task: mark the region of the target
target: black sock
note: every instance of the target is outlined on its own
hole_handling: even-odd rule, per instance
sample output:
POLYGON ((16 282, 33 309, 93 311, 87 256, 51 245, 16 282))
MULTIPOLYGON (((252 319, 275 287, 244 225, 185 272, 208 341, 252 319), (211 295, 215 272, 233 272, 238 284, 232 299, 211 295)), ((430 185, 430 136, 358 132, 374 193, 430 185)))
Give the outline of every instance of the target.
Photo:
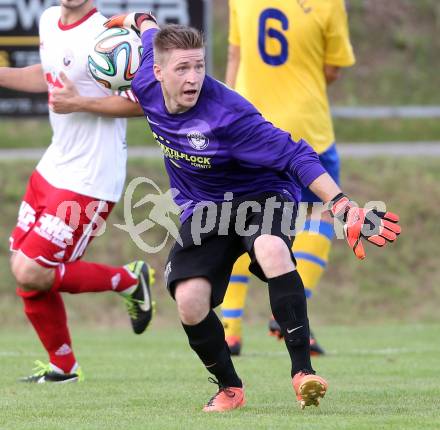
POLYGON ((210 373, 215 375, 221 385, 232 387, 242 387, 242 382, 236 372, 231 359, 229 349, 225 340, 224 329, 219 319, 213 310, 210 310, 206 318, 198 324, 192 326, 181 323, 188 337, 190 346, 194 350, 210 373))
POLYGON ((274 318, 280 326, 292 363, 291 376, 302 370, 307 370, 313 373, 310 357, 310 334, 307 313, 307 306, 303 283, 297 271, 296 270, 274 278, 268 279, 270 303, 274 318))

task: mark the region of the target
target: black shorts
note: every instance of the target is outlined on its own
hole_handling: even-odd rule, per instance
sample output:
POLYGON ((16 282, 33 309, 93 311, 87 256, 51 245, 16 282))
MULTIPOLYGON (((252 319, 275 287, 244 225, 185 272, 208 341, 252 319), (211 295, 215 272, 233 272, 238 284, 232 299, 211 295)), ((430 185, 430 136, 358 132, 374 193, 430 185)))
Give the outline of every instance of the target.
POLYGON ((206 207, 194 211, 193 215, 184 222, 179 231, 182 245, 176 242, 170 252, 165 271, 165 280, 168 289, 173 298, 177 281, 198 277, 203 277, 208 279, 212 287, 211 306, 215 307, 222 303, 227 288, 234 263, 243 253, 247 252, 251 260, 249 270, 266 283, 267 280, 255 256, 253 245, 256 238, 263 234, 269 234, 280 237, 286 244, 290 252, 293 239, 292 233, 294 228, 297 211, 297 205, 280 194, 266 193, 255 196, 246 196, 232 200, 229 204, 229 209, 223 204, 211 204, 210 211, 206 207), (196 225, 211 226, 210 231, 202 232, 196 229, 196 225), (270 216, 270 206, 273 210, 273 216, 270 216), (258 212, 258 205, 262 209, 258 212))

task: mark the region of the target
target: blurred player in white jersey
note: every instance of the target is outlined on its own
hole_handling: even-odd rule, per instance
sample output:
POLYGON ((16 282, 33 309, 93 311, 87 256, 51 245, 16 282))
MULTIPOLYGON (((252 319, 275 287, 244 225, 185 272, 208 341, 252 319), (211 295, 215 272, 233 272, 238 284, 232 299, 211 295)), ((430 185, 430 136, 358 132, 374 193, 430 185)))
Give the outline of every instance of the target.
POLYGON ((49 118, 53 131, 52 141, 30 178, 19 211, 17 224, 10 237, 11 269, 17 284, 17 293, 24 301, 24 312, 33 326, 49 356, 49 365, 37 361, 38 372, 21 380, 28 382, 75 382, 83 379, 83 375, 74 355, 61 291, 74 294, 80 293, 112 291, 119 293, 125 300, 135 333, 143 333, 153 316, 150 289, 153 273, 146 263, 138 261, 119 267, 80 261, 85 250, 121 195, 125 180, 127 152, 125 139, 126 120, 120 118, 143 115, 138 103, 117 95, 97 84, 87 72, 87 58, 94 39, 104 29, 102 25, 107 19, 94 8, 93 0, 60 0, 60 6, 47 9, 42 15, 39 28, 41 64, 23 68, 0 68, 0 86, 26 92, 49 92, 49 118))

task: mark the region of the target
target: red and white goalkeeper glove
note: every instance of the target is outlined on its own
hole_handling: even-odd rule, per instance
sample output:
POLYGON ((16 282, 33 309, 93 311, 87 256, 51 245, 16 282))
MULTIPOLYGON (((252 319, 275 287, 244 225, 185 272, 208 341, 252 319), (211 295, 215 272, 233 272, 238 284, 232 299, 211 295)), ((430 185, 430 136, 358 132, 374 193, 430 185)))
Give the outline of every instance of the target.
POLYGON ((388 242, 394 242, 401 231, 398 215, 391 212, 381 212, 375 209, 371 209, 359 208, 343 194, 341 193, 330 201, 330 211, 333 216, 341 221, 344 225, 344 231, 348 244, 354 252, 357 258, 364 259, 366 255, 363 244, 361 240, 363 238, 377 246, 382 247, 388 242))
POLYGON ((123 27, 128 28, 134 30, 138 34, 140 34, 140 27, 143 22, 148 20, 153 22, 157 25, 157 20, 151 12, 131 12, 133 13, 123 14, 113 16, 104 23, 104 26, 108 28, 119 27, 123 27))

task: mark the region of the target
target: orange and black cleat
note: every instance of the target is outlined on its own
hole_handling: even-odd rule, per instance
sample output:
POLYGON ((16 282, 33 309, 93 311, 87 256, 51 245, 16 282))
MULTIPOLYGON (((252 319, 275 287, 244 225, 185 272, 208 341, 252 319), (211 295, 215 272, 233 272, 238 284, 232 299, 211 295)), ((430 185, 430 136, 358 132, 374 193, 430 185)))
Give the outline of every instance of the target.
POLYGON ((276 337, 278 340, 282 340, 283 339, 283 335, 281 331, 281 328, 277 321, 275 320, 273 316, 271 316, 271 317, 268 324, 269 331, 269 335, 272 336, 276 337))
POLYGON ((241 352, 242 345, 242 341, 240 337, 238 336, 226 336, 226 338, 225 339, 230 351, 231 356, 239 356, 241 352))
POLYGON ((324 350, 319 344, 314 336, 313 332, 311 330, 310 333, 310 355, 313 356, 321 356, 325 355, 325 351, 324 350))
POLYGON ((210 382, 216 383, 219 387, 217 392, 208 402, 203 409, 204 412, 224 412, 239 408, 244 407, 246 402, 245 400, 244 387, 227 387, 222 385, 216 381, 212 378, 208 378, 210 382))
MULTIPOLYGON (((314 336, 313 332, 310 330, 310 352, 311 356, 320 356, 325 355, 325 351, 319 344, 314 336)), ((279 341, 283 339, 283 335, 280 327, 277 321, 272 316, 268 323, 269 331, 269 335, 276 337, 279 341)))

